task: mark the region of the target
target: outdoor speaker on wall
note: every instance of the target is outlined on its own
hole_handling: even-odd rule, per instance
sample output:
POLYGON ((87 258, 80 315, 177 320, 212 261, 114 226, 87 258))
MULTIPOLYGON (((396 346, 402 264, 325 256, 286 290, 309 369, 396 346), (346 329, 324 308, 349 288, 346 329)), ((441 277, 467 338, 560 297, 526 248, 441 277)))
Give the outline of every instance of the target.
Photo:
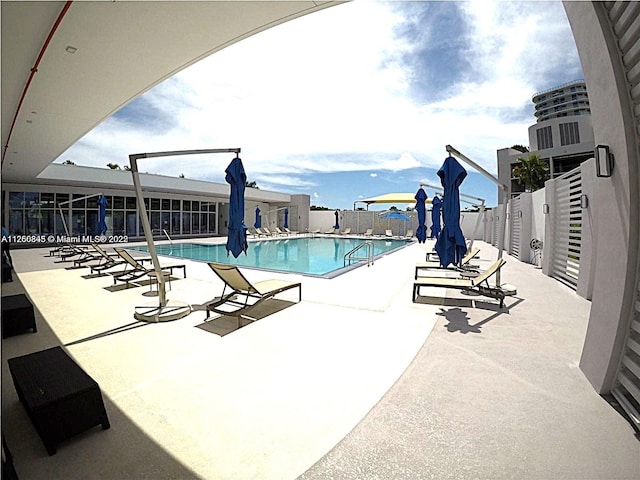
POLYGON ((595 148, 594 154, 596 165, 596 173, 597 177, 611 177, 614 164, 614 159, 613 155, 610 151, 609 146, 605 145, 597 145, 595 148))

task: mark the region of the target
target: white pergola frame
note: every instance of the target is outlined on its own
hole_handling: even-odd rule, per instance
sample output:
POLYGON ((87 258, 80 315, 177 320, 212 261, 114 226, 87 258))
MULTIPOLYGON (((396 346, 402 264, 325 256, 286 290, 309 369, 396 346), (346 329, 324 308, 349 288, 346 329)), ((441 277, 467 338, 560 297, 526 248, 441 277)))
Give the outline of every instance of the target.
POLYGON ((165 279, 157 255, 147 211, 145 206, 137 161, 140 159, 204 154, 233 153, 239 155, 241 148, 227 148, 223 149, 210 149, 188 150, 130 154, 129 159, 135 191, 145 238, 152 261, 158 284, 158 305, 137 307, 133 317, 138 320, 152 322, 170 321, 182 318, 191 313, 191 306, 185 303, 174 301, 170 303, 166 296, 165 279))

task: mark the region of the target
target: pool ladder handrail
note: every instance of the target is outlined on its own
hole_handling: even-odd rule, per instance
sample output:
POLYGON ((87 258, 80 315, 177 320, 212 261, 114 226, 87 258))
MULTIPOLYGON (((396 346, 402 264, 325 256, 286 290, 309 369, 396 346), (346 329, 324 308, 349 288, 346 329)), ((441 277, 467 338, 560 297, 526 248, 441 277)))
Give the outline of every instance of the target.
POLYGON ((353 260, 367 260, 367 267, 374 264, 374 245, 371 240, 367 240, 362 242, 345 254, 343 261, 343 266, 347 267, 347 262, 351 262, 353 260), (354 253, 367 246, 367 257, 358 257, 354 256, 354 253))
POLYGON ((173 244, 173 242, 168 233, 166 229, 162 229, 162 231, 169 241, 172 246, 173 244))

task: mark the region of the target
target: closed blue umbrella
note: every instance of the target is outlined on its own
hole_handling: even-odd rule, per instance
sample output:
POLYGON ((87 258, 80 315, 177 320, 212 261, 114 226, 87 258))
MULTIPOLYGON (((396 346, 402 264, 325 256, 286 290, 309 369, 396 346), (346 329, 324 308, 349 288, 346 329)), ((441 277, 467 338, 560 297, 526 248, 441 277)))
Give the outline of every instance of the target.
POLYGON ((288 222, 288 217, 289 213, 288 209, 285 209, 284 212, 284 228, 288 228, 289 227, 288 222))
POLYGON ((428 197, 425 191, 420 187, 415 196, 416 202, 416 209, 418 217, 418 226, 416 230, 416 237, 419 243, 425 243, 427 236, 427 231, 425 222, 426 220, 426 207, 425 203, 428 197))
POLYGON ((339 213, 336 209, 335 214, 335 224, 333 228, 336 229, 336 230, 340 228, 339 221, 339 213))
POLYGON ((261 224, 260 209, 259 207, 256 207, 255 213, 255 217, 254 228, 261 228, 261 224))
POLYGON ((107 200, 102 194, 97 201, 99 209, 98 216, 98 223, 97 232, 100 236, 106 234, 107 230, 106 219, 106 214, 107 200))
POLYGON ((454 157, 449 156, 445 161, 440 169, 437 173, 441 180, 441 183, 444 190, 444 198, 442 203, 443 209, 443 216, 444 226, 436 242, 435 249, 439 256, 440 263, 444 268, 450 264, 459 264, 467 249, 464 236, 460 227, 460 207, 459 188, 467 174, 465 170, 454 157))
POLYGON ((243 252, 247 253, 248 244, 246 236, 246 227, 244 224, 244 194, 246 183, 246 174, 240 158, 236 157, 231 162, 225 171, 226 175, 225 178, 226 182, 230 184, 230 195, 229 210, 228 233, 226 248, 227 252, 232 254, 236 259, 243 252))
POLYGON ((431 238, 438 238, 440 234, 441 230, 440 214, 441 210, 441 201, 439 197, 435 196, 432 201, 432 208, 431 217, 432 221, 431 232, 431 238))

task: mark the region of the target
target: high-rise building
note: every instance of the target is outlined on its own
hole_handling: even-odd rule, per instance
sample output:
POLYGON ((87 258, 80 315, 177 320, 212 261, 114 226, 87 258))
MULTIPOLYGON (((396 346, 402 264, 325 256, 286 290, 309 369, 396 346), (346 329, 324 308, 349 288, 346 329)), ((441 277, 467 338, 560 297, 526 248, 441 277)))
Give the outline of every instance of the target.
MULTIPOLYGON (((584 80, 577 80, 535 94, 532 98, 535 108, 536 123, 529 127, 529 152, 523 152, 510 148, 498 150, 498 179, 502 183, 511 185, 512 196, 523 192, 524 188, 513 175, 513 169, 520 163, 518 157, 526 158, 531 154, 536 154, 547 163, 551 178, 555 178, 573 169, 586 160, 593 157, 594 139, 587 89, 584 80)), ((499 192, 499 203, 503 203, 502 192, 499 192)))

